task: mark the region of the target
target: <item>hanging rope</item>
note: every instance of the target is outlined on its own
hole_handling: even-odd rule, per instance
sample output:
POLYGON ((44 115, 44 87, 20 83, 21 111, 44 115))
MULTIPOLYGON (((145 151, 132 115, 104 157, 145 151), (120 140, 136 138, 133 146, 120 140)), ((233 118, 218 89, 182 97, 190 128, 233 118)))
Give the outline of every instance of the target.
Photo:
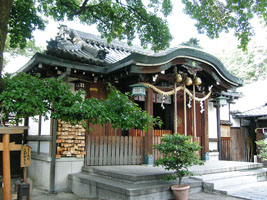
MULTIPOLYGON (((152 89, 156 92, 165 96, 169 96, 174 94, 175 93, 174 89, 170 91, 166 92, 163 91, 157 88, 153 85, 148 83, 140 83, 143 85, 152 89)), ((213 86, 212 84, 209 88, 209 93, 205 96, 202 98, 195 97, 195 100, 199 102, 204 101, 209 98, 212 92, 212 88, 213 86)), ((193 94, 185 87, 184 86, 180 86, 176 88, 176 92, 180 91, 181 90, 185 90, 185 92, 190 96, 188 97, 194 98, 193 94)))

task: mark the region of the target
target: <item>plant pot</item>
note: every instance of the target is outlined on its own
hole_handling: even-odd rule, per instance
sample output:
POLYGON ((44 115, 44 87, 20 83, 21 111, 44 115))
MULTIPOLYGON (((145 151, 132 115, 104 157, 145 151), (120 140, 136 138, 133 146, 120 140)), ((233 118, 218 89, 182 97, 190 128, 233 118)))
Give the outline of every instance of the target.
POLYGON ((175 196, 175 199, 178 200, 188 200, 188 195, 190 186, 188 185, 173 185, 172 187, 171 185, 171 190, 172 190, 175 196))

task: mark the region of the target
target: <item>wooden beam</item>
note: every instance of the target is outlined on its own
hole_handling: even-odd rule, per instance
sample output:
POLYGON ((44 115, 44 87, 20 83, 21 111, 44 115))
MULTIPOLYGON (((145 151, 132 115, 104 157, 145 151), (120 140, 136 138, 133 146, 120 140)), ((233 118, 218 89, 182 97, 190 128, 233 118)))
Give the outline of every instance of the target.
MULTIPOLYGON (((22 145, 20 144, 15 144, 15 142, 11 142, 10 144, 9 142, 9 150, 12 151, 20 151, 22 147, 22 145)), ((2 143, 0 143, 0 151, 3 151, 4 149, 4 144, 2 143)))
POLYGON ((0 134, 21 134, 25 132, 23 131, 27 129, 30 127, 24 126, 18 126, 16 127, 0 127, 0 134))
POLYGON ((52 141, 52 139, 51 135, 39 135, 41 136, 37 135, 28 135, 27 137, 26 135, 26 140, 29 141, 52 141))

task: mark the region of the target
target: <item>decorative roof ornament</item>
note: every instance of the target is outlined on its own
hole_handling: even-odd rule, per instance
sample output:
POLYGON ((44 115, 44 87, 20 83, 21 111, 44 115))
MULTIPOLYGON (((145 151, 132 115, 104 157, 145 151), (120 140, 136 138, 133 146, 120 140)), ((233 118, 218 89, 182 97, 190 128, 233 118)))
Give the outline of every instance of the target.
POLYGON ((68 27, 65 25, 60 25, 59 29, 58 27, 59 31, 57 34, 59 37, 65 40, 70 40, 71 39, 70 35, 70 31, 68 27))

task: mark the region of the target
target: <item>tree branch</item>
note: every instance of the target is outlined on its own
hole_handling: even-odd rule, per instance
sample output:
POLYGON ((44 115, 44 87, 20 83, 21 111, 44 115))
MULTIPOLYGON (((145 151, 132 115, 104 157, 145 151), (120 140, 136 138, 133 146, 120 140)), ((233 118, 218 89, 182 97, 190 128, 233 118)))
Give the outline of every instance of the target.
POLYGON ((81 10, 85 8, 87 3, 88 3, 89 0, 84 0, 84 1, 81 7, 80 8, 81 10))

